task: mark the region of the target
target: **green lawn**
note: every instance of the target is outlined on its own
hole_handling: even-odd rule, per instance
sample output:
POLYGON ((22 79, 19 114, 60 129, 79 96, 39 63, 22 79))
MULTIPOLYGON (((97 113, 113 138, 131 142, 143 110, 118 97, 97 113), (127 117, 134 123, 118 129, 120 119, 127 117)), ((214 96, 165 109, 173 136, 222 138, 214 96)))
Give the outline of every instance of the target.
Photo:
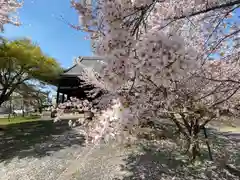
POLYGON ((12 117, 8 119, 9 118, 0 118, 0 125, 16 124, 17 123, 30 122, 39 120, 40 116, 36 115, 31 115, 33 116, 28 116, 24 117, 20 116, 16 117, 12 117))

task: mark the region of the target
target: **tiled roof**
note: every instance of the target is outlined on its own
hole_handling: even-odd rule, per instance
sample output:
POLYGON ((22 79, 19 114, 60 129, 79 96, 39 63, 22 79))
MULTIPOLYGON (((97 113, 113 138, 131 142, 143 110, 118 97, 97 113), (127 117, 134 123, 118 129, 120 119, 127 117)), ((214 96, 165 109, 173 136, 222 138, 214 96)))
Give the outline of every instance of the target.
MULTIPOLYGON (((103 61, 103 59, 99 57, 93 57, 95 56, 91 57, 90 56, 88 57, 80 57, 80 64, 81 62, 84 66, 89 67, 91 67, 96 71, 98 72, 101 68, 102 64, 101 61, 103 61)), ((70 75, 75 76, 80 75, 80 74, 83 70, 81 66, 77 63, 70 68, 64 71, 63 75, 67 75, 66 76, 70 75)))

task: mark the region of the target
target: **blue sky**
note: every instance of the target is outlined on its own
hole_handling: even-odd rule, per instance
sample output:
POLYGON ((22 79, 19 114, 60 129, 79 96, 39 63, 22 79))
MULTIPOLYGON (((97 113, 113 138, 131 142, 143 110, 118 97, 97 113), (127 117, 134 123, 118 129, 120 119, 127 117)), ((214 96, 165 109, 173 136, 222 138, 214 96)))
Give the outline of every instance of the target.
MULTIPOLYGON (((69 22, 74 24, 78 24, 78 18, 77 14, 74 9, 70 5, 70 0, 25 0, 23 7, 19 10, 19 14, 22 24, 19 28, 11 25, 5 25, 5 31, 3 35, 9 38, 24 37, 28 37, 39 44, 43 51, 47 54, 55 58, 60 62, 62 66, 67 68, 71 66, 73 62, 73 57, 80 56, 87 56, 92 55, 90 41, 83 39, 87 34, 73 29, 59 19, 62 15, 69 22)), ((240 9, 239 11, 239 7, 235 12, 235 16, 233 17, 233 21, 239 21, 240 9)))
POLYGON ((72 65, 74 56, 92 56, 90 41, 83 39, 87 34, 73 29, 59 19, 62 15, 69 22, 74 24, 78 24, 78 18, 77 14, 73 8, 71 8, 70 0, 25 0, 23 7, 19 11, 19 16, 22 24, 19 28, 12 25, 5 25, 5 30, 3 36, 8 38, 27 37, 38 43, 42 49, 44 53, 48 54, 48 55, 57 59, 63 67, 69 67, 72 65))

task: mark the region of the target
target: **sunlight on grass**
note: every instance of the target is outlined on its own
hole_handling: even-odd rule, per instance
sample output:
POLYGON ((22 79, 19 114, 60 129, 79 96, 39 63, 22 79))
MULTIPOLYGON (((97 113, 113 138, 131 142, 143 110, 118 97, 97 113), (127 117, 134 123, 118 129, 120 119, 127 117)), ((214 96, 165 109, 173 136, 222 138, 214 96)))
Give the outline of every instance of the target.
POLYGON ((27 122, 38 121, 40 117, 41 116, 35 115, 34 116, 18 117, 12 117, 8 119, 9 118, 0 118, 0 125, 4 125, 13 124, 27 122))

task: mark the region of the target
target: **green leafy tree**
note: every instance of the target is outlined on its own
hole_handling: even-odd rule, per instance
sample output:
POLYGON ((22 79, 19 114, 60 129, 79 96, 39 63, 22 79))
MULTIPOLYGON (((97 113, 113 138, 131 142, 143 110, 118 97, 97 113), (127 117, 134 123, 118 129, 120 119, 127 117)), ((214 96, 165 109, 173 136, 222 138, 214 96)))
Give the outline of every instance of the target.
POLYGON ((62 71, 62 69, 56 60, 44 54, 39 46, 35 44, 29 39, 20 39, 12 41, 7 40, 3 39, 0 44, 0 101, 0 105, 4 102, 8 100, 12 93, 17 89, 18 89, 21 84, 28 82, 28 84, 32 80, 37 80, 48 83, 54 83, 54 81, 59 75, 62 71))

